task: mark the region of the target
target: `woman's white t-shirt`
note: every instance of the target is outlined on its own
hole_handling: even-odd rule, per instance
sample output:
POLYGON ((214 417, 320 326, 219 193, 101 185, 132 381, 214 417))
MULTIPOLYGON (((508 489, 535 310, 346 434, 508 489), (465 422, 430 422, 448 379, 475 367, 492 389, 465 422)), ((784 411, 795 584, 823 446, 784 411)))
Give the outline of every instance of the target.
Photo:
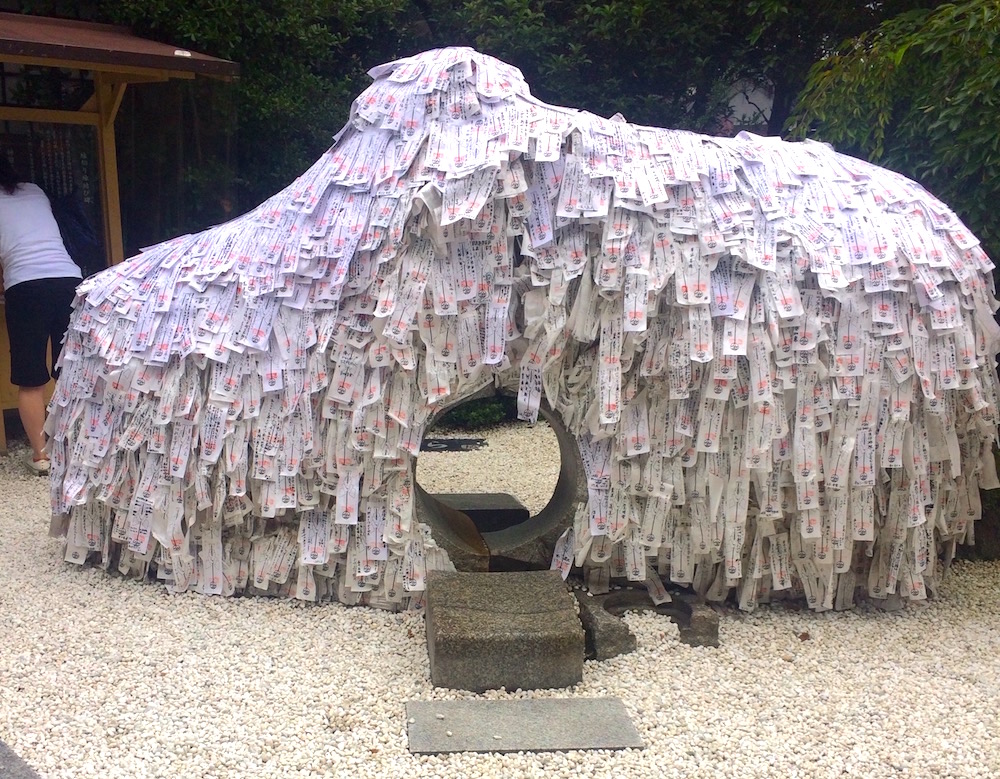
POLYGON ((15 285, 29 280, 51 278, 82 278, 82 272, 70 257, 63 242, 48 199, 44 192, 36 184, 21 183, 12 195, 0 188, 0 262, 2 266, 4 287, 8 289, 15 285))

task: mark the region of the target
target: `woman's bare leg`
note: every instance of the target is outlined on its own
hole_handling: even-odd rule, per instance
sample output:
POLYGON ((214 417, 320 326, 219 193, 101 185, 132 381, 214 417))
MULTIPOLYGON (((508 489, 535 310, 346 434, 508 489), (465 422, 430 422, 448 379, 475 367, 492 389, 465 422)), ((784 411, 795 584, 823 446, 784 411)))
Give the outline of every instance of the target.
POLYGON ((44 386, 37 387, 18 387, 18 409, 22 423, 30 443, 33 457, 36 461, 44 458, 45 439, 43 429, 45 418, 45 409, 44 386))

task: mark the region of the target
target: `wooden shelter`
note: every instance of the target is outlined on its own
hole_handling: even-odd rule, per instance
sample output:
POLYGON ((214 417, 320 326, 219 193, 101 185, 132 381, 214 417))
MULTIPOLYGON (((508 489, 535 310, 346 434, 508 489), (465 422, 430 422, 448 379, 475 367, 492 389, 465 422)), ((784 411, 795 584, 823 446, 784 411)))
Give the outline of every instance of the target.
MULTIPOLYGON (((124 258, 115 133, 115 118, 128 85, 204 76, 229 80, 238 76, 239 67, 236 63, 135 36, 126 27, 0 12, 0 64, 74 70, 88 73, 93 86, 92 94, 76 111, 57 107, 0 105, 0 122, 22 122, 56 125, 85 125, 96 129, 100 210, 108 264, 121 262, 124 258)), ((0 321, 0 409, 16 408, 17 389, 9 384, 9 350, 5 325, 0 321)), ((6 437, 0 412, 0 453, 6 452, 6 437)))

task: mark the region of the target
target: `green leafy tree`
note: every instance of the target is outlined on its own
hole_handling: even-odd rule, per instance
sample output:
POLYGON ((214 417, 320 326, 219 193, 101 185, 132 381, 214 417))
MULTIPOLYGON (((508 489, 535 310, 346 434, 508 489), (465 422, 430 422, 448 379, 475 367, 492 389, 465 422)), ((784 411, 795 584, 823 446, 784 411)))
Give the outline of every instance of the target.
POLYGON ((772 105, 763 105, 754 124, 765 124, 772 135, 780 132, 811 65, 845 39, 875 27, 884 19, 904 9, 933 6, 941 0, 752 0, 748 2, 721 2, 710 0, 466 0, 460 3, 425 0, 417 4, 428 22, 430 39, 437 45, 464 43, 511 62, 521 69, 536 95, 547 101, 584 108, 603 115, 621 112, 632 122, 724 133, 732 121, 741 121, 731 111, 732 98, 740 92, 765 93, 772 105))
POLYGON ((996 0, 966 0, 932 10, 906 12, 853 40, 814 66, 789 124, 792 134, 814 136, 901 172, 920 181, 959 213, 995 258, 1000 250, 1000 220, 994 207, 1000 192, 1000 134, 996 127, 1000 77, 1000 2, 996 0))
POLYGON ((807 77, 814 63, 835 51, 844 40, 853 38, 877 27, 881 22, 917 8, 932 8, 941 4, 942 0, 752 0, 746 4, 746 45, 742 55, 742 74, 748 81, 769 90, 773 102, 768 117, 768 132, 774 135, 780 134, 788 119, 797 96, 806 84, 807 77))

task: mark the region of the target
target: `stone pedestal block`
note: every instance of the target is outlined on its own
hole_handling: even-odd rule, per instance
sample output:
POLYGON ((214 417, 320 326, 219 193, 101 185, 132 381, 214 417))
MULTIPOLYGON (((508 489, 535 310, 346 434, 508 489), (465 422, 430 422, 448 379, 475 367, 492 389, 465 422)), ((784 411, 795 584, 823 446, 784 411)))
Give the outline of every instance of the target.
POLYGON ((426 623, 432 683, 436 686, 480 692, 503 687, 509 690, 569 687, 581 681, 584 656, 584 633, 577 614, 575 600, 556 571, 530 571, 507 573, 460 573, 432 572, 428 577, 426 623))

